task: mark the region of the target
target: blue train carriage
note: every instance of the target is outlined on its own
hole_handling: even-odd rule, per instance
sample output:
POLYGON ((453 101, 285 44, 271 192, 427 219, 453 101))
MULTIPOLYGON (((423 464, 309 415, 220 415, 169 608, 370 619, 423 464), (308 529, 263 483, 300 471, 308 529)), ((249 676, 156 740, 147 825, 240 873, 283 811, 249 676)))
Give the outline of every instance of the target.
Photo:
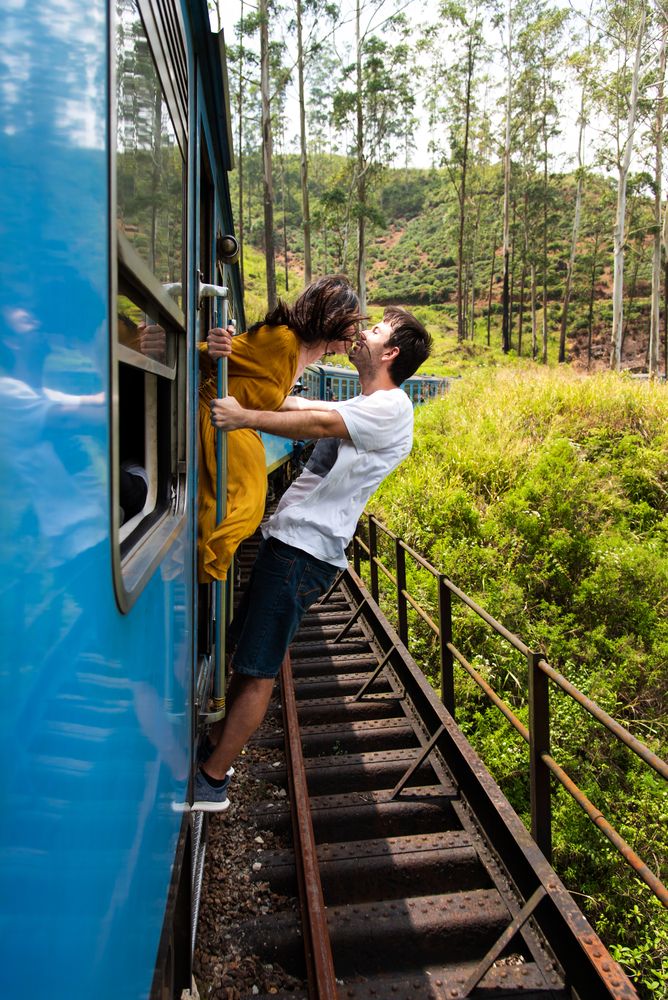
POLYGON ((2 995, 78 999, 178 997, 191 983, 192 945, 205 830, 188 813, 200 705, 204 703, 211 662, 211 596, 196 581, 197 396, 199 375, 197 343, 221 316, 220 286, 230 286, 230 313, 245 327, 234 249, 227 171, 233 167, 222 38, 211 33, 205 0, 70 0, 65 4, 47 0, 40 6, 5 4, 0 19, 5 80, 0 88, 2 261, 0 288, 2 448, 2 726, 2 995), (135 488, 134 498, 122 490, 128 474, 135 488), (199 277, 215 287, 203 297, 199 277))
MULTIPOLYGON (((359 394, 359 376, 355 368, 327 362, 313 364, 307 367, 302 378, 306 398, 333 401, 344 401, 359 394)), ((407 394, 415 406, 442 396, 449 388, 452 378, 433 375, 417 374, 404 382, 401 387, 407 394)))

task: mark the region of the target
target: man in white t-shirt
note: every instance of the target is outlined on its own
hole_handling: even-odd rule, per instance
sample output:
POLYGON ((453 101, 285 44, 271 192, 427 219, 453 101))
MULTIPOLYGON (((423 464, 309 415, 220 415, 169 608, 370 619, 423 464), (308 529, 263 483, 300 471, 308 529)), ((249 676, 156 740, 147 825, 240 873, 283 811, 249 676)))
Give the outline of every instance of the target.
POLYGON ((432 339, 420 322, 404 309, 389 307, 382 322, 360 334, 348 355, 359 372, 361 394, 338 404, 289 396, 279 412, 245 410, 231 397, 211 402, 212 424, 226 430, 249 428, 288 438, 319 439, 303 472, 282 498, 274 515, 263 526, 264 539, 228 633, 228 641, 236 646, 232 662, 233 672, 227 694, 226 718, 214 726, 200 749, 200 767, 196 779, 193 810, 222 811, 228 807, 227 789, 234 759, 263 720, 279 667, 306 611, 333 584, 337 571, 347 566, 345 551, 368 499, 381 483, 411 452, 413 433, 413 407, 408 395, 399 387, 429 356, 432 339))

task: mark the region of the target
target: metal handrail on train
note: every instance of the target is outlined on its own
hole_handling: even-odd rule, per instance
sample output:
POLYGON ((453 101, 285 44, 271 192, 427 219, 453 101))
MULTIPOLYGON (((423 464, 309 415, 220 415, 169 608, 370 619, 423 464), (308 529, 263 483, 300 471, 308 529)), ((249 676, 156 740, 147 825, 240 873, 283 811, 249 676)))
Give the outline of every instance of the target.
POLYGON ((368 523, 368 546, 360 535, 361 519, 353 541, 353 567, 360 576, 361 550, 368 555, 373 599, 379 601, 379 569, 396 588, 398 632, 401 642, 408 648, 408 604, 412 607, 438 637, 440 645, 441 700, 454 719, 455 712, 454 660, 461 665, 530 746, 530 763, 531 834, 547 859, 551 861, 551 803, 550 774, 551 772, 664 906, 668 909, 668 889, 636 854, 550 754, 549 725, 549 680, 553 681, 563 692, 571 697, 661 776, 668 781, 668 765, 548 664, 542 655, 534 652, 518 637, 509 631, 373 515, 365 512, 368 523), (452 643, 452 595, 457 597, 511 645, 526 657, 528 669, 529 728, 524 725, 452 643), (406 574, 406 553, 436 578, 438 585, 438 625, 407 591, 406 574), (394 542, 396 576, 391 573, 378 556, 378 529, 394 542))

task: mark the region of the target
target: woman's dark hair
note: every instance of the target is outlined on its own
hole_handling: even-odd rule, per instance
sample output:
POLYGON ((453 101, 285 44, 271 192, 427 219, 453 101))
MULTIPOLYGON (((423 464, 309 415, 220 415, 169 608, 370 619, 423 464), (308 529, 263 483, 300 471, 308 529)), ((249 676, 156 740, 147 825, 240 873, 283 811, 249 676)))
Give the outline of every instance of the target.
POLYGON ((274 326, 287 325, 304 344, 327 343, 345 339, 352 339, 350 328, 366 318, 360 311, 359 299, 347 279, 342 276, 336 275, 318 278, 305 289, 291 307, 279 300, 276 310, 268 313, 263 321, 252 326, 248 332, 252 334, 265 325, 274 326))
POLYGON ((398 306, 389 306, 384 311, 383 319, 391 324, 392 332, 385 346, 398 346, 400 351, 388 367, 388 374, 396 386, 400 386, 405 380, 411 377, 430 355, 433 341, 431 336, 423 325, 413 314, 398 306))

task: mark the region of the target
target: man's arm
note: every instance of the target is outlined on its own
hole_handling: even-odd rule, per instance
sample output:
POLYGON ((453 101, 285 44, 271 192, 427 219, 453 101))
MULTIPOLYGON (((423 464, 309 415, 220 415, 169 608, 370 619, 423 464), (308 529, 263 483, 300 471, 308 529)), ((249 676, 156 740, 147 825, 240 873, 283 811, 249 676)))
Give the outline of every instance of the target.
POLYGON ((260 411, 243 409, 232 396, 225 399, 216 399, 211 402, 211 420, 213 425, 223 430, 232 430, 248 428, 291 439, 336 437, 350 439, 350 435, 343 419, 338 411, 305 408, 291 409, 285 412, 277 411, 260 411))
POLYGON ((323 400, 311 400, 296 396, 287 396, 279 412, 284 412, 302 410, 311 410, 330 411, 332 404, 323 400))

